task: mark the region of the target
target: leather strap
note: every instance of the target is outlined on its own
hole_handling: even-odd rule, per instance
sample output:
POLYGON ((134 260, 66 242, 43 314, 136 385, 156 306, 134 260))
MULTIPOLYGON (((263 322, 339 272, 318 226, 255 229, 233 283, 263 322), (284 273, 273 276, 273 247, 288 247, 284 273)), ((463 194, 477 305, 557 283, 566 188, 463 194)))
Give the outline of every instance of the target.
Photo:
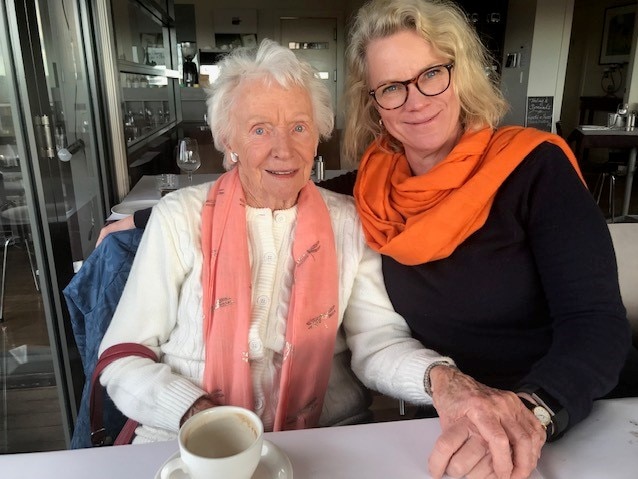
POLYGON ((561 404, 542 388, 529 385, 523 385, 516 389, 517 394, 522 393, 528 394, 532 400, 550 412, 552 419, 552 427, 548 431, 548 435, 547 442, 551 442, 559 438, 567 428, 569 424, 569 415, 567 410, 561 404))
MULTIPOLYGON (((89 406, 90 412, 91 441, 94 446, 100 446, 109 444, 111 439, 106 436, 106 431, 103 425, 103 401, 104 389, 99 380, 99 376, 104 369, 113 362, 119 359, 130 356, 139 356, 157 362, 158 358, 154 351, 147 347, 137 343, 122 343, 113 346, 107 349, 100 355, 92 376, 90 390, 89 406)), ((115 441, 114 445, 128 444, 132 439, 138 423, 134 420, 128 419, 115 441)))

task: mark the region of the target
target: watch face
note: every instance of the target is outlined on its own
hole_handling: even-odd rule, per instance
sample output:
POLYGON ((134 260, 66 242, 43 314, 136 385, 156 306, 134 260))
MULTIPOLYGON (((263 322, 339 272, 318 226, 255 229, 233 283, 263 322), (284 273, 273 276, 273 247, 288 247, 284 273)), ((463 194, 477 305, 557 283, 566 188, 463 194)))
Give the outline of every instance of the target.
POLYGON ((551 422, 552 418, 551 419, 551 414, 544 408, 540 406, 536 406, 533 410, 533 413, 543 426, 547 428, 551 422))

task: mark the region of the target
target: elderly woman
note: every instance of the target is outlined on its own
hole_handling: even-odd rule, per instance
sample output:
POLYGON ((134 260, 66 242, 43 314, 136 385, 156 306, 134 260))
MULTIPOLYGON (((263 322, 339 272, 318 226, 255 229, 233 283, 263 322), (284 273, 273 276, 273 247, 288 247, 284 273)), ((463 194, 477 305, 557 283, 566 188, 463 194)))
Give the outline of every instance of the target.
POLYGON ((369 360, 396 372, 387 377, 423 396, 422 376, 434 357, 412 338, 404 320, 393 311, 381 280, 380 257, 366 246, 352 198, 318 189, 309 179, 319 138, 329 135, 334 124, 329 92, 307 64, 300 62, 290 50, 264 39, 258 50, 236 50, 220 63, 220 75, 211 88, 208 101, 208 116, 216 147, 224 152, 227 172, 213 184, 183 188, 164 197, 153 210, 115 314, 99 348, 101 352, 113 345, 132 342, 147 346, 158 354, 159 362, 132 356, 117 360, 107 367, 100 378, 120 410, 140 423, 134 443, 174 438, 181 423, 195 412, 215 405, 230 404, 253 409, 262 418, 266 431, 348 423, 362 419, 369 403, 365 390, 352 374, 341 322, 348 321, 353 348, 366 350, 369 360), (411 367, 399 372, 398 365, 408 357, 411 367))
MULTIPOLYGON (((432 368, 426 378, 444 431, 429 462, 434 478, 446 471, 455 477, 527 477, 535 466, 546 438, 553 440, 590 413, 593 400, 607 394, 616 384, 630 344, 629 328, 619 291, 613 248, 604 218, 583 183, 574 156, 565 143, 554 135, 520 127, 496 128, 506 106, 502 96, 486 72, 490 62, 472 26, 454 3, 434 0, 375 0, 362 7, 353 23, 347 55, 348 107, 344 149, 351 159, 361 159, 354 195, 369 246, 382 254, 384 280, 394 308, 406 319, 413 333, 426 347, 453 358, 456 366, 448 362, 432 368)), ((367 385, 392 395, 381 383, 366 380, 367 385)))

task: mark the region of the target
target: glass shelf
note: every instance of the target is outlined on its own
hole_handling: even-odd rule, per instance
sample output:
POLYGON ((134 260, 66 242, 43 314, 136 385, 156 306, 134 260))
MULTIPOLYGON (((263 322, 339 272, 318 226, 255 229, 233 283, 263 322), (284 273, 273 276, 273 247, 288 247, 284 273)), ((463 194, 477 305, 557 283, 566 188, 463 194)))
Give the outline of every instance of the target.
POLYGON ((169 81, 166 77, 126 73, 120 73, 122 100, 122 106, 124 129, 127 146, 131 145, 172 123, 176 120, 172 89, 169 85, 169 81))

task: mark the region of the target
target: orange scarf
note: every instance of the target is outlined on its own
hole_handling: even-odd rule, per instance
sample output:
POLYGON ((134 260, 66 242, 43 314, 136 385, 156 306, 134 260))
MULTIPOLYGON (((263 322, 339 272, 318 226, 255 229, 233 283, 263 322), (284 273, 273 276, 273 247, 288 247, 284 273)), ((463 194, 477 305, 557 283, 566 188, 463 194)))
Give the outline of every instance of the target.
MULTIPOLYGON (((338 319, 338 278, 335 242, 328 209, 315 185, 309 180, 299 194, 297 223, 292 251, 295 259, 294 278, 289 308, 274 430, 295 429, 317 426, 331 369, 338 319)), ((211 188, 202 211, 202 231, 203 271, 202 275, 205 355, 204 388, 220 404, 241 406, 253 410, 253 392, 249 358, 248 338, 251 316, 251 285, 244 192, 236 168, 219 178, 211 188)))
POLYGON ((404 153, 392 153, 386 144, 373 142, 364 154, 358 172, 354 195, 369 246, 380 253, 391 257, 404 265, 415 265, 448 257, 466 239, 484 225, 496 194, 502 184, 530 152, 544 141, 560 146, 582 180, 581 174, 574 154, 564 140, 555 135, 530 128, 505 127, 497 130, 486 128, 479 131, 465 133, 447 157, 425 174, 414 177, 404 153))

